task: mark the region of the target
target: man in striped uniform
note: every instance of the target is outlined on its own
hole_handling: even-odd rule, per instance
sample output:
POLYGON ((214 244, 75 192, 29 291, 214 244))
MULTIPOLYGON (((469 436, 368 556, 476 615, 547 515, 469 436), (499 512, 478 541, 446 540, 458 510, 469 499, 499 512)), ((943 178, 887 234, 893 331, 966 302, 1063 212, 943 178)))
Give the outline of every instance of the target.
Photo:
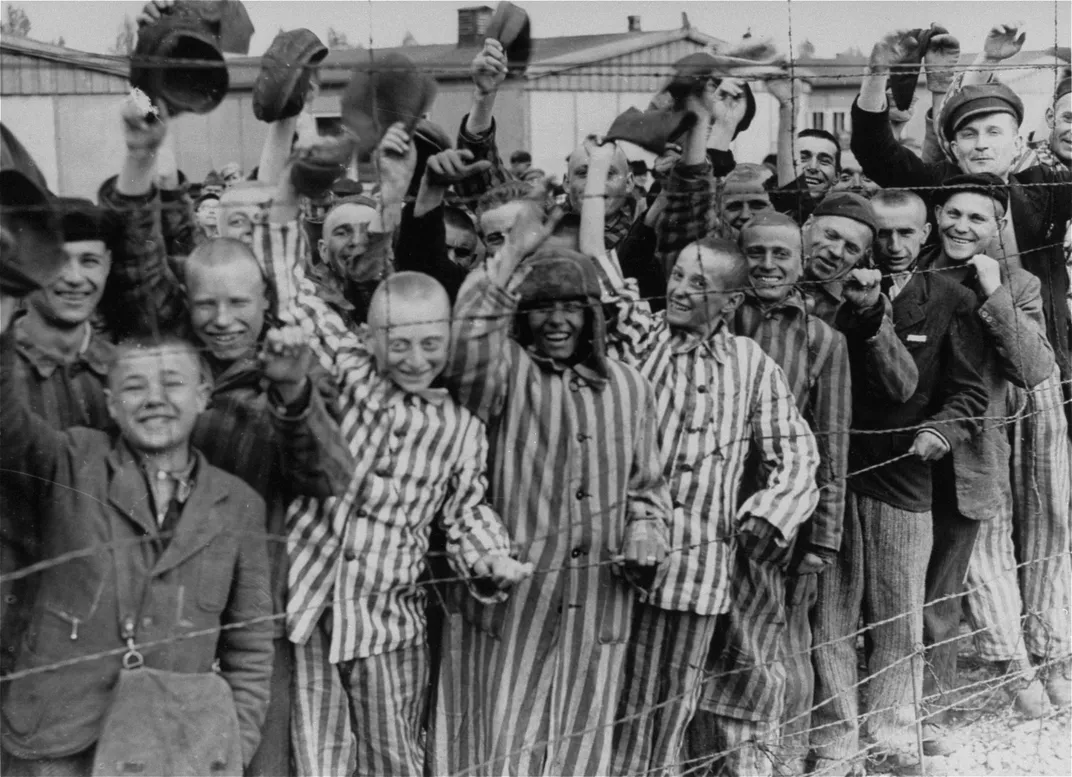
POLYGON ((566 249, 543 251, 525 262, 520 287, 510 283, 516 266, 550 234, 536 202, 527 202, 499 255, 467 278, 457 299, 449 380, 458 397, 489 424, 491 502, 504 517, 523 558, 536 565, 538 576, 520 585, 508 602, 487 606, 468 598, 452 605, 445 638, 434 733, 437 773, 536 775, 606 774, 610 772, 612 722, 625 679, 623 669, 635 599, 632 585, 649 584, 665 555, 670 504, 658 457, 656 414, 650 384, 634 369, 606 358, 605 325, 597 276, 589 258, 566 249))
MULTIPOLYGON (((339 382, 341 429, 356 463, 345 494, 323 502, 309 499, 293 504, 289 516, 288 554, 291 560, 287 634, 298 645, 296 705, 292 730, 298 770, 300 774, 408 775, 421 773, 424 763, 423 726, 427 701, 429 661, 425 622, 426 595, 420 579, 425 572, 433 521, 438 521, 446 533, 448 559, 455 573, 482 602, 501 602, 507 589, 532 571, 512 558, 510 540, 498 516, 485 504, 487 443, 484 425, 435 383, 445 365, 448 353, 450 309, 445 291, 434 279, 419 273, 395 273, 382 282, 370 301, 368 322, 359 338, 321 298, 301 268, 305 236, 297 221, 297 196, 284 172, 274 199, 270 225, 254 227, 254 250, 272 278, 285 310, 312 335, 314 351, 339 382)), ((389 252, 390 233, 369 233, 369 252, 389 252)))
MULTIPOLYGON (((800 411, 815 432, 820 455, 820 465, 816 481, 820 491, 819 504, 797 537, 785 578, 774 576, 779 588, 785 586, 784 670, 784 705, 782 715, 780 774, 802 775, 809 748, 809 729, 814 683, 810 651, 812 643, 811 615, 817 599, 817 579, 823 568, 834 560, 841 544, 852 398, 848 347, 845 336, 808 312, 805 297, 795 286, 803 271, 801 230, 786 214, 760 213, 741 229, 739 242, 748 264, 750 288, 735 318, 736 334, 753 338, 784 371, 800 411)), ((735 596, 733 601, 754 610, 758 596, 735 596)), ((765 667, 752 670, 772 676, 765 667)))

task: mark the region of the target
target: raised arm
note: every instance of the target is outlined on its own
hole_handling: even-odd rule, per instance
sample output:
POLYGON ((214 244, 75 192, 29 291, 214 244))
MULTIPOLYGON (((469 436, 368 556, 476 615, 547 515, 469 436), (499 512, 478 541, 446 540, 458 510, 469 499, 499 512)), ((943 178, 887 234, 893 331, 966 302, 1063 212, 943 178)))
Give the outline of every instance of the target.
POLYGON ((795 181, 797 177, 793 147, 796 130, 797 111, 801 105, 801 93, 799 82, 795 79, 787 77, 783 79, 770 80, 766 82, 767 90, 778 101, 777 168, 777 186, 785 186, 795 181))
POLYGON ((471 110, 463 120, 457 140, 458 149, 471 152, 473 161, 485 161, 490 164, 479 175, 460 182, 455 186, 455 191, 472 207, 481 195, 495 186, 514 179, 513 175, 501 160, 496 141, 496 128, 492 117, 497 92, 507 75, 506 55, 500 43, 493 39, 486 39, 483 48, 472 61, 470 71, 475 89, 471 110))
POLYGON ((1002 282, 999 261, 985 255, 978 255, 969 261, 976 269, 980 286, 987 298, 977 311, 981 324, 995 346, 1003 374, 1014 384, 1026 389, 1033 388, 1051 377, 1056 366, 1054 352, 1047 339, 1041 296, 1041 283, 1037 277, 1027 272, 1013 272, 1006 284, 1002 282))
POLYGON ((97 196, 101 206, 112 211, 119 223, 121 238, 115 252, 106 297, 101 307, 114 334, 156 332, 184 326, 188 316, 185 295, 167 260, 165 244, 161 229, 160 200, 154 186, 156 154, 166 135, 168 124, 166 109, 160 109, 159 117, 151 119, 134 99, 124 101, 120 114, 127 150, 119 175, 104 182, 97 196))

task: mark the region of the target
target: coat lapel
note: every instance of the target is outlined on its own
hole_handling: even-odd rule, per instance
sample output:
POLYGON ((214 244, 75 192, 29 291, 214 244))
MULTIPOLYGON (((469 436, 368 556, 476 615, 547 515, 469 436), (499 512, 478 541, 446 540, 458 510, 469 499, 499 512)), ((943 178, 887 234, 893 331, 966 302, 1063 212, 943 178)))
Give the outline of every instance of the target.
POLYGON ((109 454, 108 460, 110 475, 108 494, 110 504, 149 535, 157 536, 158 532, 153 515, 151 499, 144 476, 137 464, 124 449, 122 442, 116 442, 109 454))
POLYGON ((896 332, 901 332, 914 326, 926 318, 924 304, 926 300, 927 284, 925 277, 917 273, 909 281, 893 301, 893 318, 896 332))
POLYGON ((184 506, 173 537, 162 556, 158 560, 153 570, 153 575, 160 575, 174 568, 210 543, 225 527, 216 510, 216 505, 227 498, 228 492, 202 454, 197 452, 198 459, 196 480, 192 491, 184 506))

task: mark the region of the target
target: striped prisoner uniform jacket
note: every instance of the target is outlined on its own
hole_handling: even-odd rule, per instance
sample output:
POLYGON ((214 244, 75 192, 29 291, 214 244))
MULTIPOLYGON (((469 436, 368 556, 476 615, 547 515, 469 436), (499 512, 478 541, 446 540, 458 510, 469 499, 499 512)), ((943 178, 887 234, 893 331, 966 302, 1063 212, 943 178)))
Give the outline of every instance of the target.
POLYGON ((516 587, 507 602, 488 607, 467 598, 457 603, 447 622, 432 747, 435 773, 554 775, 609 773, 614 716, 620 694, 635 598, 634 589, 611 565, 629 535, 654 531, 665 536, 669 502, 658 456, 656 416, 649 383, 633 368, 611 361, 606 377, 581 364, 572 367, 550 362, 510 337, 519 296, 494 284, 483 267, 470 275, 460 291, 455 316, 450 384, 461 400, 489 424, 489 471, 491 503, 505 520, 524 561, 535 564, 536 574, 516 587))

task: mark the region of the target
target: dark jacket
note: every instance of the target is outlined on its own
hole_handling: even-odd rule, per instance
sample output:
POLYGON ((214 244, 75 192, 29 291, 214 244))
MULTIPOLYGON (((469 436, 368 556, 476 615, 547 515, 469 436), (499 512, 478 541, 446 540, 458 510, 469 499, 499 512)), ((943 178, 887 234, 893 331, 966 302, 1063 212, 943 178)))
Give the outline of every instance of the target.
MULTIPOLYGON (((915 391, 905 403, 891 401, 885 392, 876 392, 874 385, 865 381, 853 381, 853 421, 854 433, 850 451, 851 469, 862 470, 905 454, 910 449, 919 427, 931 428, 945 437, 954 453, 967 444, 977 429, 977 418, 984 414, 989 394, 977 367, 986 358, 982 331, 975 314, 975 301, 968 291, 937 273, 915 274, 893 301, 893 324, 897 337, 912 356, 919 374, 915 391)), ((909 512, 926 512, 931 510, 931 464, 912 456, 852 477, 848 488, 909 512)), ((850 361, 861 358, 850 345, 850 361)), ((864 365, 854 365, 852 375, 857 375, 864 365)))
MULTIPOLYGON (((285 606, 287 567, 285 518, 287 506, 296 497, 308 495, 322 500, 341 493, 349 483, 354 464, 331 412, 337 393, 335 383, 325 369, 316 364, 309 375, 313 388, 306 401, 291 408, 281 407, 257 360, 251 356, 226 365, 213 364, 214 382, 211 403, 199 419, 191 441, 214 465, 245 480, 266 502, 275 607, 281 613, 285 606)), ((113 258, 111 290, 128 316, 127 328, 143 331, 181 331, 189 335, 186 294, 166 261, 150 198, 123 197, 115 191, 114 178, 104 183, 99 194, 102 205, 119 213, 125 236, 123 247, 113 258)), ((279 639, 285 635, 282 619, 274 625, 279 639)))
POLYGON ((145 475, 125 444, 101 431, 79 428, 58 432, 35 416, 12 389, 13 351, 9 337, 0 342, 0 427, 3 431, 0 466, 25 473, 39 485, 33 488, 43 559, 76 555, 39 572, 37 595, 16 664, 16 676, 3 693, 3 749, 23 758, 59 757, 80 752, 96 742, 121 668, 121 652, 17 678, 18 673, 121 648, 115 565, 125 565, 128 576, 147 588, 137 627, 138 644, 165 641, 142 649, 148 667, 183 673, 209 673, 218 659, 220 673, 231 687, 240 725, 244 762, 250 760, 258 744, 268 702, 273 653, 268 561, 264 533, 264 502, 246 484, 210 465, 198 452, 195 483, 166 550, 161 541, 145 475), (219 631, 222 625, 247 624, 219 631))
MULTIPOLYGON (((989 520, 999 517, 1005 508, 1005 495, 1010 492, 1009 465, 1011 451, 1006 423, 1000 420, 1007 415, 1007 401, 1011 384, 1024 389, 1034 388, 1053 375, 1055 365, 1052 348, 1046 339, 1038 278, 1023 270, 1016 268, 1002 271, 1002 286, 988 297, 982 293, 973 271, 969 271, 960 286, 972 295, 974 315, 983 331, 983 353, 976 365, 987 392, 988 402, 977 431, 966 443, 951 452, 956 490, 956 510, 965 517, 976 520, 989 520)), ((939 249, 921 257, 919 263, 921 269, 946 269, 952 266, 939 249)), ((944 276, 953 281, 950 272, 944 276)))
MULTIPOLYGON (((1067 302, 1069 283, 1062 246, 1066 226, 1072 214, 1072 171, 1037 165, 1010 175, 1010 212, 1023 268, 1039 278, 1047 333, 1063 378, 1066 382, 1072 375, 1072 324, 1067 302)), ((875 113, 864 111, 854 102, 852 110, 852 134, 851 147, 865 174, 884 187, 936 187, 952 176, 963 173, 958 166, 950 162, 926 163, 894 139, 886 111, 875 113)), ((923 190, 918 193, 930 204, 930 192, 923 190)))

